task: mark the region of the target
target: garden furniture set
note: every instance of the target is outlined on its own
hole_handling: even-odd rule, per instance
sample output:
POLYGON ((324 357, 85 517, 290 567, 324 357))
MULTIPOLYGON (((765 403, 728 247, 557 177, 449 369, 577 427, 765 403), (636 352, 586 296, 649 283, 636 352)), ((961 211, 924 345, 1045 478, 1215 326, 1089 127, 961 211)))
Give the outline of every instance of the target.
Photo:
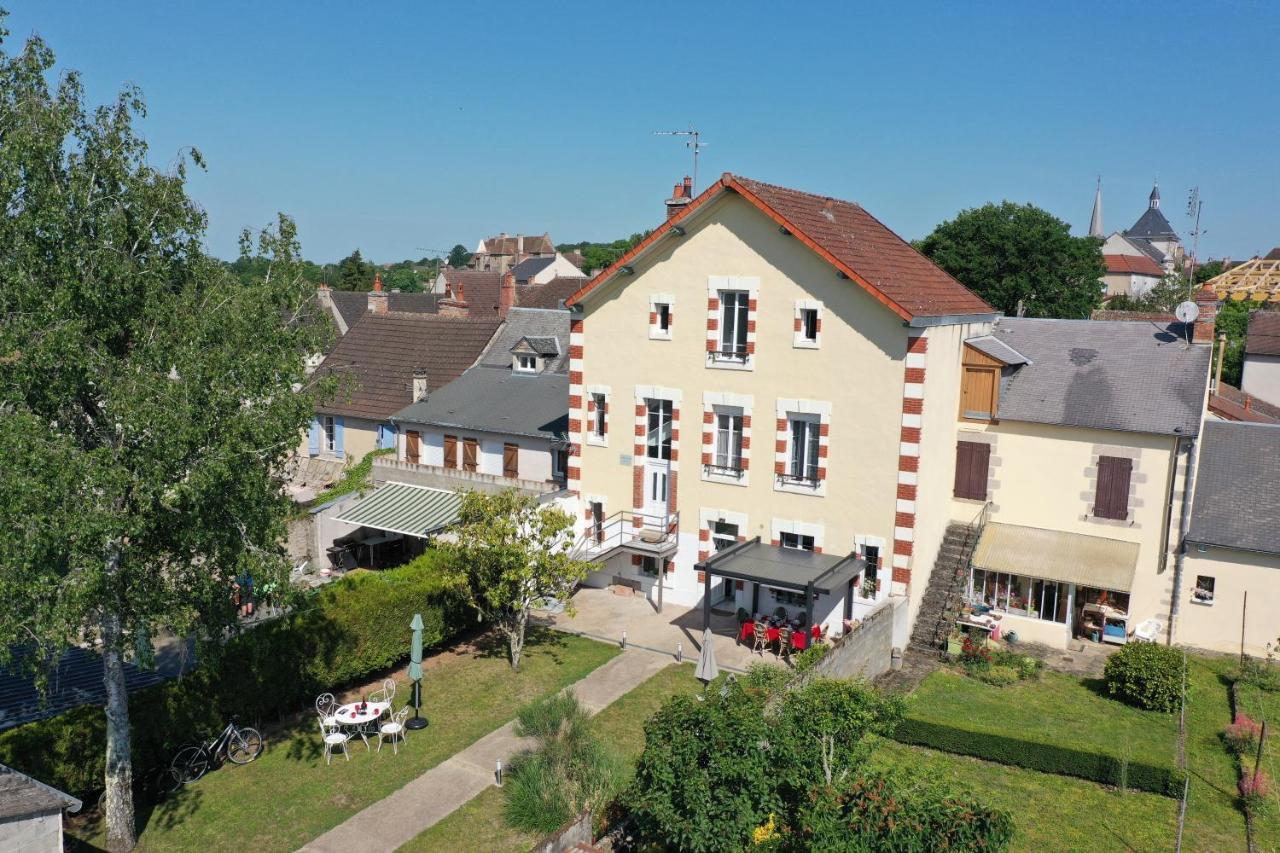
POLYGON ((349 762, 350 757, 347 745, 352 738, 359 737, 369 750, 369 737, 377 737, 379 753, 384 739, 391 741, 393 753, 398 754, 398 744, 406 740, 406 721, 410 708, 407 704, 398 711, 392 712, 396 683, 387 678, 381 687, 360 701, 339 705, 332 693, 325 693, 317 697, 315 705, 323 741, 326 764, 330 764, 334 753, 340 751, 349 762))

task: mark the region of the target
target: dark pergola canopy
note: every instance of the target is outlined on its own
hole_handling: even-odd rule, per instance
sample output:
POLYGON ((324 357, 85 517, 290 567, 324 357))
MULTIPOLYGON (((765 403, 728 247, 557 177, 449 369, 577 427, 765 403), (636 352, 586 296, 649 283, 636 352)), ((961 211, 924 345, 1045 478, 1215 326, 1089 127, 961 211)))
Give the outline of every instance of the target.
POLYGON ((849 583, 865 569, 866 563, 852 554, 841 556, 767 545, 758 537, 737 543, 712 555, 706 560, 696 564, 696 569, 704 574, 704 622, 710 624, 710 589, 712 576, 758 584, 803 593, 807 595, 806 621, 812 623, 812 602, 815 594, 848 593, 849 583))

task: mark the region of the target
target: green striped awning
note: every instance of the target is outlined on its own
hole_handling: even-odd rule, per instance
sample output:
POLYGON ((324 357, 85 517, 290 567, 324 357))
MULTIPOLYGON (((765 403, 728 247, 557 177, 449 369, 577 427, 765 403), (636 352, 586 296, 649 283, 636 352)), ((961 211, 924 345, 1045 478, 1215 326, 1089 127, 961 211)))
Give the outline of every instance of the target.
POLYGON ((456 522, 462 497, 458 492, 400 483, 387 483, 360 501, 353 507, 339 514, 336 520, 352 524, 408 535, 423 537, 436 532, 456 522))

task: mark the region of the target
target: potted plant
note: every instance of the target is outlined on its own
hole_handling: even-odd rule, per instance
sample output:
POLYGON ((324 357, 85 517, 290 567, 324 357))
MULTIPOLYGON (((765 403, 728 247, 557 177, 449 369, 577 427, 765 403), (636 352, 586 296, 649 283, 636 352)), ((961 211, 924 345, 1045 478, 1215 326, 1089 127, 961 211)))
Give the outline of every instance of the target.
POLYGON ((874 579, 865 579, 862 584, 861 589, 861 594, 863 598, 870 599, 875 599, 878 589, 878 582, 874 579))

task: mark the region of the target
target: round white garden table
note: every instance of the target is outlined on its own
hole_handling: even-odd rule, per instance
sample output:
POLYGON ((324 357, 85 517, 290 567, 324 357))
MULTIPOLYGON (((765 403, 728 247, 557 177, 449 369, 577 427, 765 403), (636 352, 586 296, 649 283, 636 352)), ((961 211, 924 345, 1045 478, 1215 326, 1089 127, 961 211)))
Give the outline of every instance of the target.
POLYGON ((367 702, 362 709, 360 701, 339 706, 334 716, 337 721, 341 726, 355 728, 355 733, 360 736, 368 749, 368 735, 377 733, 376 725, 378 720, 390 707, 390 702, 367 702))

